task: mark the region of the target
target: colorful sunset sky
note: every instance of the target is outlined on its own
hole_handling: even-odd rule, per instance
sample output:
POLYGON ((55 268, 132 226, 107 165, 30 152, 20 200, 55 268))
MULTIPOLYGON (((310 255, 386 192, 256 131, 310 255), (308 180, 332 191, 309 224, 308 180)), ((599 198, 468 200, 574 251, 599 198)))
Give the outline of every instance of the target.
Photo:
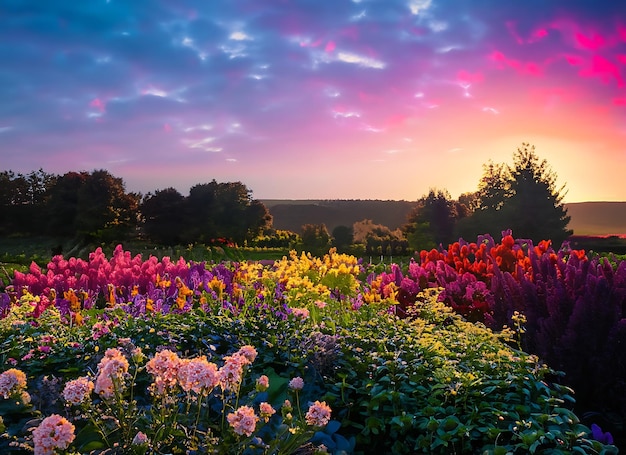
POLYGON ((565 0, 243 0, 3 0, 0 11, 0 169, 26 173, 41 168, 50 173, 106 169, 124 180, 127 190, 147 193, 173 186, 185 196, 193 185, 212 181, 245 183, 255 199, 369 199, 416 200, 433 188, 448 190, 453 198, 476 189, 484 165, 490 161, 512 164, 513 153, 524 141, 534 145, 540 158, 546 159, 568 192, 564 202, 626 201, 626 10, 623 1, 565 0))

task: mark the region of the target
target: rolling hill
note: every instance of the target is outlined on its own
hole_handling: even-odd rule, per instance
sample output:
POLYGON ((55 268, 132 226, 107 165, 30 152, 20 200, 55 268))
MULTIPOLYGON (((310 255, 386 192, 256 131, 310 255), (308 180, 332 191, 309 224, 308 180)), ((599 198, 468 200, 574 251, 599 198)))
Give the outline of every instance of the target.
MULTIPOLYGON (((407 216, 415 205, 415 201, 373 200, 261 200, 273 216, 275 228, 299 232, 303 224, 325 224, 330 232, 338 225, 352 226, 355 222, 370 218, 374 223, 384 225, 393 230, 403 225, 406 221, 407 216)), ((601 236, 615 235, 626 236, 626 202, 582 202, 565 204, 571 219, 569 227, 574 230, 574 235, 601 236)))

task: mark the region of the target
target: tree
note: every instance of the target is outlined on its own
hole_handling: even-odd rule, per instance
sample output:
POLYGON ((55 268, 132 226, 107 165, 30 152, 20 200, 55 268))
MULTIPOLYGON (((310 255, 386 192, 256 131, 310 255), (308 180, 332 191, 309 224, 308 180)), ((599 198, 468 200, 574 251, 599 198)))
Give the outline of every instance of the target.
POLYGON ((334 247, 336 247, 338 252, 345 252, 348 247, 353 243, 353 228, 348 226, 342 225, 338 225, 333 229, 332 234, 332 243, 334 247))
POLYGON ((242 243, 247 240, 251 240, 271 225, 272 219, 266 207, 260 201, 251 199, 251 191, 240 182, 219 183, 214 180, 208 183, 195 185, 191 188, 187 203, 186 217, 188 227, 184 234, 184 240, 189 243, 211 243, 220 238, 225 238, 237 243, 242 243))
POLYGON ((54 236, 66 237, 73 236, 76 231, 76 227, 75 222, 78 216, 79 211, 78 202, 78 194, 79 190, 85 183, 89 176, 88 172, 68 172, 58 178, 55 185, 50 189, 46 208, 48 224, 48 233, 54 236))
POLYGON ((414 208, 408 216, 406 224, 403 229, 411 247, 415 249, 427 249, 441 245, 445 245, 454 242, 455 224, 459 216, 459 206, 457 202, 453 200, 447 190, 430 189, 429 193, 418 200, 414 208))
POLYGON ((407 254, 408 244, 402 231, 399 228, 392 232, 387 226, 373 223, 373 221, 368 219, 353 223, 353 239, 355 244, 363 245, 365 254, 370 255, 402 255, 407 254))
POLYGON ((558 188, 556 184, 557 176, 545 159, 541 160, 535 152, 535 147, 524 142, 513 156, 513 166, 508 166, 510 193, 503 208, 503 214, 516 236, 531 239, 535 242, 546 239, 552 240, 558 249, 563 241, 574 232, 566 227, 571 219, 567 214, 567 210, 564 206, 563 199, 566 194, 565 185, 558 188))
POLYGON ((140 211, 142 215, 143 229, 147 238, 159 244, 171 246, 180 244, 182 239, 182 233, 185 227, 186 222, 185 217, 185 197, 172 187, 162 190, 158 190, 154 193, 149 193, 144 197, 140 206, 140 211))
POLYGON ((0 172, 0 232, 7 234, 44 234, 46 227, 45 210, 46 194, 55 181, 57 177, 41 170, 33 171, 26 175, 20 173, 16 174, 12 171, 6 171, 0 172))
POLYGON ((66 236, 78 235, 82 241, 105 240, 120 240, 134 230, 138 222, 137 216, 139 203, 141 196, 135 193, 126 193, 123 179, 112 176, 107 170, 96 170, 91 173, 83 172, 70 172, 58 178, 54 186, 50 189, 47 207, 47 212, 49 231, 51 235, 66 236))
POLYGON ((321 255, 327 253, 331 245, 331 237, 325 224, 306 224, 302 226, 301 235, 303 249, 307 252, 309 252, 314 255, 321 255))
POLYGON ((570 220, 563 202, 565 185, 559 188, 556 186, 557 174, 553 172, 545 159, 541 160, 535 152, 535 148, 524 142, 513 155, 513 165, 495 164, 491 162, 483 166, 483 175, 478 184, 479 207, 467 218, 458 223, 457 231, 463 238, 471 238, 483 233, 499 233, 504 230, 511 229, 517 238, 527 238, 537 242, 541 240, 552 240, 557 248, 573 231, 566 229, 570 220))

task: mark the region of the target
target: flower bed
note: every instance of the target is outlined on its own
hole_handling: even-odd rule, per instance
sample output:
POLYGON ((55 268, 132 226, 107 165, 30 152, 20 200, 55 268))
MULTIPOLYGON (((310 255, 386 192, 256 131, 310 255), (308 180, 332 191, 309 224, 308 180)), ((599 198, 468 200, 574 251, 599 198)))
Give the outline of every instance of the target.
MULTIPOLYGON (((0 359, 6 367, 0 378, 3 453, 28 453, 28 448, 86 453, 295 453, 444 453, 616 453, 615 447, 602 443, 599 431, 581 424, 573 410, 573 391, 562 384, 560 375, 535 357, 515 348, 522 331, 495 333, 480 324, 469 323, 444 303, 449 295, 467 295, 467 288, 487 293, 477 282, 492 286, 506 261, 482 268, 469 262, 469 254, 480 255, 480 247, 464 256, 475 277, 484 271, 492 281, 473 280, 462 272, 463 292, 440 291, 431 277, 445 276, 436 270, 415 288, 398 268, 374 277, 354 257, 331 252, 322 258, 294 254, 270 265, 255 263, 211 264, 133 257, 119 246, 109 260, 98 250, 86 261, 55 257, 45 271, 33 264, 28 274, 17 273, 11 288, 0 299, 0 359)), ((533 264, 515 255, 515 262, 523 261, 527 268, 513 270, 521 278, 533 264)), ((496 298, 486 303, 484 314, 496 314, 496 298)))

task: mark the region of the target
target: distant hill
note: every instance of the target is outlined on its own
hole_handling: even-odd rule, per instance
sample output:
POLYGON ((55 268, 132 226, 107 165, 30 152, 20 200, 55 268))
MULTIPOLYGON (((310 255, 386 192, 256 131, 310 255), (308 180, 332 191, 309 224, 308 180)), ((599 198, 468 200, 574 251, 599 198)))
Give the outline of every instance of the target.
MULTIPOLYGON (((338 225, 352 226, 355 222, 370 218, 374 223, 384 225, 393 230, 402 226, 406 221, 408 215, 416 203, 415 201, 369 200, 260 200, 269 210, 274 219, 273 223, 275 228, 299 232, 303 224, 325 224, 330 233, 338 225)), ((574 230, 575 235, 603 236, 608 235, 626 235, 626 202, 583 202, 565 204, 571 219, 569 227, 574 230)))
POLYGON ((574 230, 574 234, 579 235, 611 235, 626 236, 626 202, 583 202, 565 204, 571 219, 569 227, 574 230))
POLYGON ((356 222, 369 219, 376 224, 382 224, 393 230, 397 229, 405 223, 408 215, 416 202, 385 200, 260 200, 268 209, 273 217, 273 224, 276 229, 288 230, 299 233, 303 224, 325 224, 330 233, 336 227, 341 225, 350 227, 356 222))

